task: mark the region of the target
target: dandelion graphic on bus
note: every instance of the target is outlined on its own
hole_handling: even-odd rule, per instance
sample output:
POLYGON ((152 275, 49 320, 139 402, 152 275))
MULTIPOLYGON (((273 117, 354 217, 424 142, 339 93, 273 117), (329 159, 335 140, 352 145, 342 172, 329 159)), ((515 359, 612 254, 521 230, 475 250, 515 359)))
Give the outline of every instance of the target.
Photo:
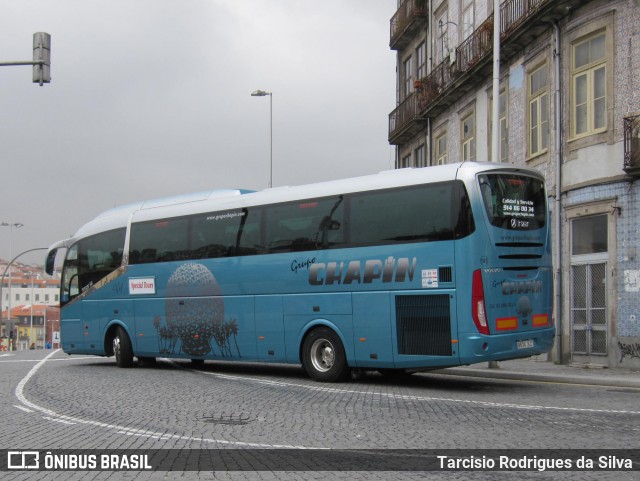
POLYGON ((196 263, 186 263, 177 268, 167 281, 165 308, 166 316, 165 323, 159 315, 154 320, 154 326, 158 334, 159 352, 165 354, 173 354, 182 352, 189 355, 199 357, 212 353, 216 356, 233 357, 235 352, 239 358, 241 354, 237 343, 238 325, 236 319, 224 320, 224 300, 221 296, 220 288, 213 274, 204 265, 196 263), (232 336, 234 348, 232 348, 232 336))

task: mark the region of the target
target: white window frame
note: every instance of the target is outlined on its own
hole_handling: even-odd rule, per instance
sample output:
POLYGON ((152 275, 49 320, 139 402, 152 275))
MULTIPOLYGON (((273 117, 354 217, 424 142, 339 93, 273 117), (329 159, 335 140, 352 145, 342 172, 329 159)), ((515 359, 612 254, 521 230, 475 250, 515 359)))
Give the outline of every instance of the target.
POLYGON ((416 79, 419 80, 423 79, 427 75, 426 68, 426 41, 422 41, 418 46, 415 51, 416 63, 416 79))
POLYGON ((549 65, 545 62, 528 73, 527 80, 528 103, 527 120, 527 153, 528 157, 532 157, 546 153, 549 148, 550 105, 549 101, 550 97, 549 92, 549 65), (546 81, 545 85, 533 90, 533 80, 535 75, 540 74, 542 69, 546 69, 546 81))
POLYGON ((411 167, 411 161, 412 163, 411 157, 411 153, 410 153, 400 158, 402 159, 399 160, 399 164, 398 168, 404 168, 411 167))
MULTIPOLYGON (((507 104, 508 100, 507 95, 507 90, 501 86, 499 98, 499 151, 498 162, 508 162, 508 131, 507 104)), ((488 141, 488 145, 489 157, 492 158, 492 137, 493 123, 492 119, 493 105, 493 97, 489 97, 488 120, 489 130, 488 141)))
POLYGON ((438 29, 437 33, 435 36, 435 41, 436 45, 434 45, 435 59, 434 65, 440 64, 449 54, 449 49, 448 28, 449 24, 448 17, 448 11, 446 9, 435 21, 434 28, 438 29))
POLYGON ((571 138, 576 139, 607 131, 608 126, 607 109, 607 39, 606 30, 599 31, 579 39, 571 44, 571 113, 570 117, 571 125, 571 138), (603 38, 604 44, 602 56, 591 59, 592 52, 590 48, 589 52, 589 60, 576 68, 576 52, 578 48, 601 37, 603 38), (579 92, 578 82, 584 82, 584 99, 578 99, 579 92), (596 92, 599 75, 604 83, 600 92, 596 92), (598 117, 596 112, 599 108, 602 125, 596 125, 598 117), (579 117, 584 119, 580 124, 585 126, 578 131, 579 117), (578 113, 579 108, 582 112, 578 113))
POLYGON ((474 32, 475 28, 475 0, 461 0, 460 9, 461 14, 460 23, 462 28, 458 29, 461 31, 462 35, 460 42, 464 41, 467 38, 474 32))
POLYGON ((447 162, 447 132, 445 131, 438 134, 435 140, 434 147, 435 145, 435 153, 436 165, 445 165, 447 162))
POLYGON ((414 151, 414 166, 419 167, 425 167, 426 165, 426 147, 424 143, 418 146, 414 151))
POLYGON ((412 92, 413 74, 413 63, 412 65, 413 58, 410 56, 403 60, 403 77, 402 100, 406 99, 412 92))
POLYGON ((475 136, 476 128, 475 109, 472 109, 463 116, 460 121, 460 149, 462 161, 471 161, 476 159, 476 147, 475 136), (465 136, 466 124, 471 121, 469 131, 465 136))

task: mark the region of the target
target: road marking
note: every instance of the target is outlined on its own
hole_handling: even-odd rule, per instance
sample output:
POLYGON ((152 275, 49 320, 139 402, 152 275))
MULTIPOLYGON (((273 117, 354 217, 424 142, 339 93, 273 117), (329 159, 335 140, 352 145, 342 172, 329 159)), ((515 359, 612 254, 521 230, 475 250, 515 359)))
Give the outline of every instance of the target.
MULTIPOLYGON (((307 446, 286 445, 232 441, 221 439, 187 436, 170 433, 157 432, 112 424, 61 414, 31 402, 24 396, 24 389, 27 383, 36 373, 58 351, 56 350, 37 363, 20 382, 16 388, 15 395, 24 406, 16 406, 26 412, 30 409, 45 414, 44 419, 70 425, 76 424, 93 426, 115 431, 122 435, 159 440, 181 440, 189 442, 195 441, 210 444, 254 448, 307 449, 314 449, 307 446)), ((185 368, 193 372, 235 381, 252 382, 265 385, 292 388, 300 388, 312 391, 336 394, 355 394, 361 396, 374 396, 394 399, 424 402, 445 402, 458 403, 486 407, 508 408, 528 410, 600 413, 611 414, 640 414, 640 411, 630 411, 595 409, 551 406, 529 405, 470 400, 453 398, 442 398, 426 396, 393 394, 380 392, 330 387, 319 385, 310 385, 240 376, 198 371, 185 368)))
POLYGON ((30 413, 34 412, 34 411, 22 406, 16 405, 13 406, 25 412, 30 413))
POLYGON ((453 398, 444 398, 414 395, 407 395, 370 391, 362 391, 356 390, 321 386, 298 384, 289 382, 268 380, 263 379, 193 370, 195 372, 231 380, 238 380, 249 381, 261 384, 285 387, 293 387, 306 389, 312 391, 337 394, 352 394, 364 396, 372 396, 383 397, 393 399, 426 402, 446 402, 468 404, 477 406, 533 410, 559 411, 616 414, 633 414, 640 415, 640 411, 599 409, 570 407, 550 406, 483 401, 453 398))
MULTIPOLYGON (((88 359, 106 359, 105 357, 99 356, 88 356, 84 357, 80 357, 59 359, 51 359, 50 362, 61 362, 78 361, 82 361, 88 359)), ((38 363, 42 361, 37 359, 16 359, 14 360, 0 360, 0 364, 3 363, 38 363)))
POLYGON ((192 442, 193 441, 232 446, 237 446, 253 448, 307 449, 311 449, 305 446, 285 445, 279 445, 275 444, 242 442, 219 439, 185 436, 168 433, 162 433, 105 423, 93 420, 70 416, 58 413, 52 410, 38 405, 28 400, 24 394, 24 388, 28 382, 36 373, 58 350, 55 350, 37 363, 19 383, 15 390, 15 395, 18 399, 26 408, 22 407, 23 410, 28 409, 45 414, 44 419, 59 422, 66 424, 80 424, 94 426, 116 431, 121 434, 158 439, 174 439, 192 442))
POLYGON ((44 419, 69 425, 74 425, 77 423, 73 422, 72 422, 61 419, 54 418, 46 416, 43 416, 43 420, 44 419))

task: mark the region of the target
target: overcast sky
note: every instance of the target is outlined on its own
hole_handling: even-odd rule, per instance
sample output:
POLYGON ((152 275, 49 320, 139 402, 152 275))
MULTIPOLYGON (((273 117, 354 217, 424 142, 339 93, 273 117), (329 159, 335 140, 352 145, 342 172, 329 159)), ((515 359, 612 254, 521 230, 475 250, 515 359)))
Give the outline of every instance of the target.
MULTIPOLYGON (((82 225, 106 209, 135 201, 214 188, 266 189, 269 179, 269 97, 250 97, 252 91, 260 89, 273 92, 273 184, 277 187, 373 173, 393 167, 393 148, 387 143, 388 115, 395 106, 395 54, 389 48, 389 21, 396 9, 396 0, 4 0, 0 1, 0 62, 31 60, 33 32, 43 31, 52 34, 52 83, 41 87, 33 83, 31 66, 0 67, 0 222, 25 224, 12 232, 14 256, 27 249, 47 246, 71 235, 82 225)), ((0 258, 10 258, 10 229, 0 227, 0 258)), ((42 261, 44 252, 19 259, 27 263, 42 261)))

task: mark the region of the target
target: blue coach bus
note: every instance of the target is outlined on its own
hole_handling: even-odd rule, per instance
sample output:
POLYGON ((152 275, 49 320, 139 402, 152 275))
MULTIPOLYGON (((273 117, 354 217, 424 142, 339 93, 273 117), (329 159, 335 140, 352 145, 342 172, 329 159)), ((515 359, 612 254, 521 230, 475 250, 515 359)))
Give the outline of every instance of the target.
POLYGON ((492 163, 466 163, 418 169, 402 169, 356 178, 260 191, 220 190, 149 201, 112 209, 81 227, 74 236, 50 247, 46 269, 52 273, 58 250, 64 250, 61 287, 61 342, 65 353, 114 356, 119 367, 155 362, 156 358, 301 363, 311 379, 329 382, 342 380, 353 368, 389 372, 422 370, 535 355, 551 350, 555 331, 552 315, 552 276, 549 217, 543 177, 535 171, 492 163))

